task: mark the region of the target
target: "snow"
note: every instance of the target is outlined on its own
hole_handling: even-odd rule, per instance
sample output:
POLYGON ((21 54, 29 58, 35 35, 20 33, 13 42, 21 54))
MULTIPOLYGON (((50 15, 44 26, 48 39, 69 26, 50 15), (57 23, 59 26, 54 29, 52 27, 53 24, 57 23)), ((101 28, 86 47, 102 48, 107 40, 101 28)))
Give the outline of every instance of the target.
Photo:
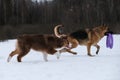
MULTIPOLYGON (((75 51, 79 54, 78 55, 74 55, 67 53, 63 53, 58 61, 56 58, 56 55, 48 55, 48 62, 45 62, 43 59, 43 54, 42 56, 41 52, 38 52, 31 50, 28 55, 27 55, 21 60, 24 62, 18 63, 16 59, 17 56, 14 56, 8 64, 7 59, 7 58, 11 51, 12 51, 16 48, 15 47, 16 40, 9 40, 4 42, 0 42, 0 80, 120 80, 120 75, 119 77, 120 71, 120 35, 114 35, 114 44, 113 49, 106 48, 106 37, 105 37, 98 43, 101 47, 99 54, 94 57, 91 57, 87 56, 86 46, 79 46, 76 48, 72 50, 75 51)), ((95 54, 96 48, 94 47, 92 47, 91 51, 94 56, 95 54)))

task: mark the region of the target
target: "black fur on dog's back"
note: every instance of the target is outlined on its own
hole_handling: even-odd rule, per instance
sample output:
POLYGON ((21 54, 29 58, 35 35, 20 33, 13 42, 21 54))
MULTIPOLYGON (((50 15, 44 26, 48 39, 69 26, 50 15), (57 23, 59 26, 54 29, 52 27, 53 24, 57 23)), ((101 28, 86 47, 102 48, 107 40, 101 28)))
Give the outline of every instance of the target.
POLYGON ((87 34, 86 30, 81 30, 83 29, 76 31, 71 33, 70 36, 78 40, 81 40, 88 39, 88 32, 87 34))

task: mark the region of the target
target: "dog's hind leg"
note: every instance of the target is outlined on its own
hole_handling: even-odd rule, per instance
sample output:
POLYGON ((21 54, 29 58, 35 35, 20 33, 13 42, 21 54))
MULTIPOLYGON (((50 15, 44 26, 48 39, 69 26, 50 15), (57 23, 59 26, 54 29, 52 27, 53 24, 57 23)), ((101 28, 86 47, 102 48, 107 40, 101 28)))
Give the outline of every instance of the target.
POLYGON ((96 44, 95 46, 97 49, 96 53, 97 55, 100 49, 100 46, 96 44))
POLYGON ((24 52, 20 53, 17 57, 17 61, 20 62, 21 62, 22 57, 24 57, 27 53, 28 52, 24 52))
POLYGON ((27 47, 23 49, 20 53, 19 55, 18 53, 17 60, 19 62, 21 62, 22 57, 24 57, 30 50, 31 49, 27 47))
POLYGON ((94 56, 96 55, 92 55, 90 52, 92 44, 90 43, 89 42, 87 46, 88 56, 94 57, 92 56, 94 56))

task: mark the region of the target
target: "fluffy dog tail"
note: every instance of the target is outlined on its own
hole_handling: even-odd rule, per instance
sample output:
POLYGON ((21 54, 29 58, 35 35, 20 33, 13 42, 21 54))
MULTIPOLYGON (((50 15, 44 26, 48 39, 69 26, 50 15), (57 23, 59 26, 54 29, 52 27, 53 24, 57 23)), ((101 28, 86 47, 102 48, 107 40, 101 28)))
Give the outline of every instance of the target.
POLYGON ((61 27, 63 27, 63 25, 57 25, 56 27, 55 25, 54 32, 55 36, 59 38, 66 36, 65 34, 61 34, 59 30, 60 30, 61 27))
POLYGON ((15 55, 20 53, 20 50, 19 45, 17 40, 16 45, 16 49, 10 53, 8 57, 7 62, 10 62, 11 58, 15 55))
POLYGON ((16 46, 15 50, 10 53, 8 57, 7 62, 10 62, 11 58, 15 55, 18 54, 18 56, 21 52, 23 48, 24 50, 24 41, 20 38, 23 36, 19 36, 17 39, 16 46))

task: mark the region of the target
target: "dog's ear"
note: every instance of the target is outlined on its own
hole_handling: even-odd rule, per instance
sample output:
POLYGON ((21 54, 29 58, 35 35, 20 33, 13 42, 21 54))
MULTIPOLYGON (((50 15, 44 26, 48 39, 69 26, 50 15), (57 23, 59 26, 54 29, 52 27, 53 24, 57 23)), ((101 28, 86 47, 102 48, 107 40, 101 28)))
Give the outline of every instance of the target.
POLYGON ((109 27, 105 25, 100 27, 102 28, 100 29, 108 31, 109 27))
POLYGON ((106 27, 106 30, 110 29, 107 27, 109 26, 104 26, 106 27))
POLYGON ((105 33, 109 34, 107 33, 113 34, 113 30, 112 32, 111 30, 107 25, 106 28, 107 32, 105 33))
POLYGON ((102 23, 101 26, 108 26, 104 23, 102 23))
POLYGON ((105 24, 103 24, 103 26, 108 26, 105 24))

